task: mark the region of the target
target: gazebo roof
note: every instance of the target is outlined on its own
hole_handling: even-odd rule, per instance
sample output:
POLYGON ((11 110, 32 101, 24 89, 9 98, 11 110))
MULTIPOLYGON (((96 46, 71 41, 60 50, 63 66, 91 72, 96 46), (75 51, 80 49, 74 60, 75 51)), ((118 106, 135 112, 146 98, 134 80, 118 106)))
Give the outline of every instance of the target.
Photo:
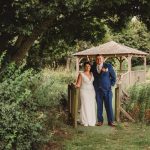
POLYGON ((145 56, 149 54, 144 52, 143 52, 133 48, 123 45, 120 44, 113 41, 109 41, 111 42, 108 42, 104 44, 94 47, 90 48, 91 49, 86 49, 86 50, 75 53, 74 56, 93 56, 99 54, 101 54, 107 56, 123 56, 130 55, 145 56))

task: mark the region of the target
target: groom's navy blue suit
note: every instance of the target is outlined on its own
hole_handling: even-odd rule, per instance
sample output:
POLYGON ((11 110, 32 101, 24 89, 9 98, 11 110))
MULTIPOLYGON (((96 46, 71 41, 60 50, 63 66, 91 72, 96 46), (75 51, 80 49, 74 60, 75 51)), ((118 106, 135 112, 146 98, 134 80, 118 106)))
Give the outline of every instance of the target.
POLYGON ((103 67, 106 68, 107 71, 106 72, 102 71, 99 73, 98 74, 97 65, 95 62, 92 66, 91 71, 92 72, 94 77, 94 81, 93 84, 95 89, 96 95, 97 104, 97 108, 98 122, 103 122, 103 101, 104 103, 107 115, 108 123, 112 123, 113 121, 113 117, 112 100, 112 93, 111 86, 115 85, 116 79, 116 75, 114 70, 111 64, 103 63, 103 67))

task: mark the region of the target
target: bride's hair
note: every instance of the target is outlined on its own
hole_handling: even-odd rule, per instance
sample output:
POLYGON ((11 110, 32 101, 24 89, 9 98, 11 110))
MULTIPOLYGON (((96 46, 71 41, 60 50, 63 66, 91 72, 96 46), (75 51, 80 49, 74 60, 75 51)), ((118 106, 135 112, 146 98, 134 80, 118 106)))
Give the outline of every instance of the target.
POLYGON ((91 64, 88 60, 87 62, 84 62, 84 68, 88 63, 91 67, 91 64))

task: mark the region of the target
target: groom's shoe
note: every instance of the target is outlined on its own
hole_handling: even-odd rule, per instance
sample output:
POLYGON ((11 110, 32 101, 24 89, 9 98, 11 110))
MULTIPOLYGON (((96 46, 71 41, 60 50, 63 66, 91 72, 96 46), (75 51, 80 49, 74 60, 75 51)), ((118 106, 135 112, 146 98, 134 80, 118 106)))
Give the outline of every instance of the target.
POLYGON ((99 122, 95 125, 98 126, 102 126, 103 124, 103 122, 99 122))
POLYGON ((110 122, 109 121, 108 126, 115 127, 117 126, 112 122, 110 122))

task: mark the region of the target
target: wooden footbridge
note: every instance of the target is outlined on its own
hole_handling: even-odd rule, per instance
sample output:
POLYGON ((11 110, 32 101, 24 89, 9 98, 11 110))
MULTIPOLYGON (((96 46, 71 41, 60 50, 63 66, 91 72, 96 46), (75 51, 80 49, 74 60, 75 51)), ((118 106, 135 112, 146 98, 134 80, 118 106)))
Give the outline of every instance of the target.
MULTIPOLYGON (((85 58, 92 62, 95 58, 94 57, 98 54, 104 55, 105 61, 110 58, 118 60, 119 64, 119 70, 115 72, 117 72, 117 82, 115 88, 115 120, 119 122, 120 121, 120 115, 121 113, 130 120, 134 122, 134 120, 123 108, 123 104, 127 101, 129 97, 127 93, 127 89, 131 86, 138 82, 145 82, 146 78, 146 57, 148 54, 138 50, 117 43, 113 41, 109 42, 96 47, 93 47, 89 49, 79 52, 75 53, 74 56, 76 56, 76 73, 78 74, 80 71, 80 62, 85 58), (132 63, 131 61, 133 57, 139 57, 143 59, 143 63, 144 69, 142 70, 132 71, 132 63), (125 72, 123 69, 123 62, 124 62, 126 61, 128 65, 128 68, 125 72)), ((69 84, 68 87, 68 93, 69 111, 69 115, 73 124, 74 127, 77 127, 78 112, 79 100, 79 89, 75 88, 73 84, 69 84)))

